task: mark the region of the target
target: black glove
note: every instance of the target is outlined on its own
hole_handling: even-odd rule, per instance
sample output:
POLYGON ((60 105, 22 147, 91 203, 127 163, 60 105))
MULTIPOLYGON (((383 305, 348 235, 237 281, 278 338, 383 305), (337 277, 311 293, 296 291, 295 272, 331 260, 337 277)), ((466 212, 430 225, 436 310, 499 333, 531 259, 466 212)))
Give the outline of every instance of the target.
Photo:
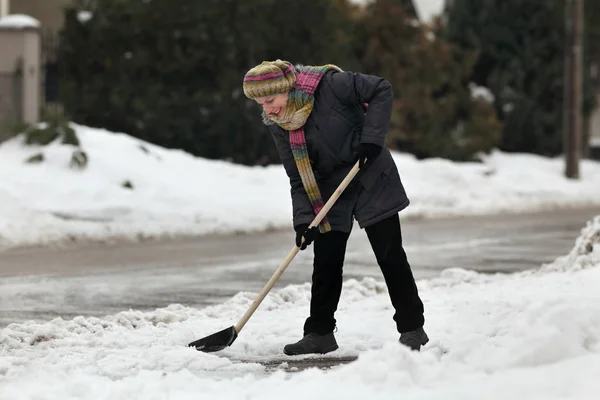
POLYGON ((300 248, 300 250, 304 250, 307 246, 311 244, 315 238, 318 232, 318 226, 315 226, 309 229, 308 228, 309 224, 302 224, 298 226, 297 225, 296 229, 296 246, 300 248), (304 237, 304 242, 302 242, 302 237, 304 237))
POLYGON ((371 164, 379 155, 381 153, 382 147, 372 143, 361 143, 359 150, 359 168, 362 169, 367 163, 371 164))

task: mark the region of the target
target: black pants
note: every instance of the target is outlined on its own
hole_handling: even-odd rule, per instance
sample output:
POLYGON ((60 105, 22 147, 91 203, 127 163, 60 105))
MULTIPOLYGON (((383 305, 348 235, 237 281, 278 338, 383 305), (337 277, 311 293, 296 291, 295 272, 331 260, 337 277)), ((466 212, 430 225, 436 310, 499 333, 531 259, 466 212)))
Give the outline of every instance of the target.
MULTIPOLYGON (((414 330, 424 325, 424 308, 417 289, 414 278, 403 247, 399 217, 395 215, 365 228, 368 238, 384 277, 395 312, 393 318, 400 333, 414 330)), ((304 325, 304 334, 313 333, 324 334, 334 331, 336 324, 334 314, 337 308, 341 293, 342 285, 343 266, 349 233, 331 231, 324 234, 318 234, 314 241, 314 258, 311 295, 310 314, 304 325)))

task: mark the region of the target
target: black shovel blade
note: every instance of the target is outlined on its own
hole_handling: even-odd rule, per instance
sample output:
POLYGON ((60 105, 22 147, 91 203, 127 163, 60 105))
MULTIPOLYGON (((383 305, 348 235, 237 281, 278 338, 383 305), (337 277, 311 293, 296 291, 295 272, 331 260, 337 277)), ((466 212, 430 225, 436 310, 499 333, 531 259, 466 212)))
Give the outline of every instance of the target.
POLYGON ((190 343, 187 347, 195 347, 197 351, 208 352, 214 352, 222 350, 229 346, 234 342, 238 335, 236 330, 234 326, 230 327, 218 332, 190 343))

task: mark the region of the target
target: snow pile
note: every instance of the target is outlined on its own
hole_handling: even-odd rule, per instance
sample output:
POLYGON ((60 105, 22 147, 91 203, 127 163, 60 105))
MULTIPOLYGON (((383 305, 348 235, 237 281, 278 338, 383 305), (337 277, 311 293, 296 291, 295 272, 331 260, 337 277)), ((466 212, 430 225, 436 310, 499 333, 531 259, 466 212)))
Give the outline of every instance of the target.
MULTIPOLYGON (((0 247, 71 241, 86 241, 140 240, 149 238, 290 228, 292 213, 288 179, 282 166, 250 167, 194 157, 182 151, 165 149, 123 134, 73 125, 88 160, 86 169, 74 169, 69 167, 74 147, 56 141, 45 147, 25 146, 21 137, 0 144, 0 247), (44 159, 40 164, 24 163, 28 159, 42 152, 44 159)), ((600 205, 600 162, 583 161, 581 165, 582 179, 576 182, 563 177, 563 160, 545 158, 533 155, 494 152, 478 163, 455 163, 443 159, 418 160, 411 155, 400 153, 393 154, 412 205, 401 213, 401 217, 437 217, 497 213, 513 213, 533 210, 600 205)))
POLYGON ((19 213, 5 213, 4 210, 14 206, 6 194, 0 198, 0 246, 24 245, 51 242, 59 240, 136 240, 151 237, 162 237, 263 229, 291 224, 289 218, 289 188, 286 192, 287 178, 279 166, 263 167, 249 167, 198 158, 177 150, 167 150, 122 134, 76 126, 77 135, 89 159, 87 168, 78 171, 68 167, 73 147, 56 141, 45 147, 24 146, 20 137, 0 145, 0 193, 7 193, 24 207, 19 213), (10 230, 8 224, 23 226, 23 211, 35 212, 47 221, 54 220, 54 227, 50 233, 33 221, 27 221, 28 232, 10 230), (27 164, 23 161, 40 152, 44 153, 44 161, 39 164, 27 164))
POLYGON ((279 359, 290 362, 301 357, 284 357, 281 352, 283 345, 299 338, 310 300, 310 284, 290 286, 269 294, 232 346, 218 353, 202 353, 186 347, 187 343, 230 326, 238 320, 254 299, 255 293, 241 293, 223 304, 199 310, 177 305, 145 313, 132 310, 101 318, 56 319, 44 324, 27 323, 10 325, 0 332, 0 399, 145 399, 149 398, 272 399, 295 399, 318 398, 324 393, 331 399, 364 399, 433 398, 446 399, 487 398, 594 399, 600 389, 597 372, 600 367, 600 250, 597 237, 600 215, 582 231, 570 255, 555 261, 559 268, 542 267, 534 273, 526 272, 509 275, 488 275, 457 269, 448 270, 439 278, 418 283, 426 309, 426 329, 432 341, 419 353, 413 353, 398 344, 388 295, 384 284, 371 279, 345 281, 337 318, 339 330, 336 335, 340 348, 326 357, 359 355, 356 362, 329 370, 310 369, 292 374, 268 371, 257 361, 279 359))
POLYGON ((64 240, 65 237, 64 232, 60 231, 60 228, 66 227, 67 223, 47 213, 28 208, 18 199, 8 193, 7 191, 0 189, 0 247, 9 237, 26 238, 31 237, 33 228, 35 237, 49 241, 55 240, 64 240))
POLYGON ((560 257, 552 263, 543 266, 542 270, 547 271, 573 271, 588 268, 592 268, 600 265, 600 216, 596 216, 595 218, 587 222, 586 227, 582 229, 581 234, 577 239, 576 243, 572 250, 566 256, 560 257))

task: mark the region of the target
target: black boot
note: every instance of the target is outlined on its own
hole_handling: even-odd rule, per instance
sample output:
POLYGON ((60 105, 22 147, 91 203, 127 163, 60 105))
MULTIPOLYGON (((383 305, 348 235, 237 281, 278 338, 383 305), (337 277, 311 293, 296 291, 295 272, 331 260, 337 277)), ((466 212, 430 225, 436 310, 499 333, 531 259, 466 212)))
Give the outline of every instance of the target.
POLYGON ((316 353, 319 354, 324 354, 338 349, 338 345, 332 332, 324 335, 320 335, 315 333, 308 333, 299 341, 295 343, 286 345, 283 352, 287 355, 296 355, 316 353))
POLYGON ((429 339, 426 333, 422 327, 412 331, 401 333, 399 341, 402 344, 410 348, 414 351, 420 351, 420 347, 428 343, 429 339))

